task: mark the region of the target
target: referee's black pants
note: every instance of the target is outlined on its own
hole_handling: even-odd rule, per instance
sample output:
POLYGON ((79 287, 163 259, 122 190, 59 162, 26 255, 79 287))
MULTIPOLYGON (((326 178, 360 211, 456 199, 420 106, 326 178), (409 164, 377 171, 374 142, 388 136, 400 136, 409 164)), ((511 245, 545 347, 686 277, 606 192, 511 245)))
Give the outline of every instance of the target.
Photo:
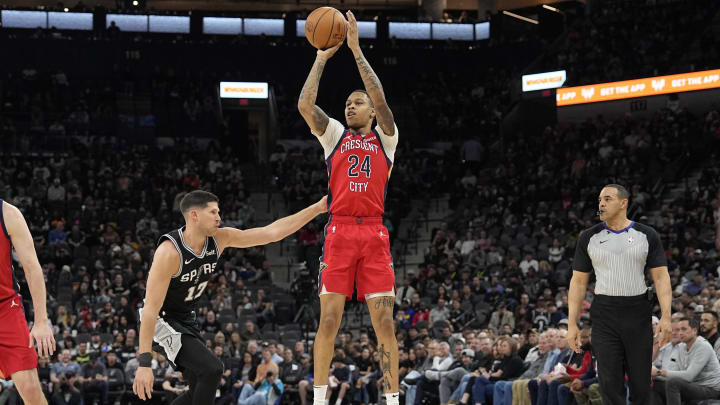
POLYGON ((631 405, 648 405, 650 398, 650 390, 653 336, 652 323, 652 309, 646 293, 640 296, 626 297, 596 295, 590 310, 592 325, 592 346, 597 358, 597 368, 603 405, 625 405, 626 399, 625 373, 627 374, 631 405))

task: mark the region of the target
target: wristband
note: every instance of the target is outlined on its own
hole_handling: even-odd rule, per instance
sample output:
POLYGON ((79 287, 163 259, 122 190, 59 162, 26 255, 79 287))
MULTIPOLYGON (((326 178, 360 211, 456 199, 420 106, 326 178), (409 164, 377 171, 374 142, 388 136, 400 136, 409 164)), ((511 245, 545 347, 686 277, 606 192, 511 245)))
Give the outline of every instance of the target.
POLYGON ((153 358, 151 353, 150 352, 146 352, 144 353, 140 353, 138 357, 139 367, 151 367, 153 358))

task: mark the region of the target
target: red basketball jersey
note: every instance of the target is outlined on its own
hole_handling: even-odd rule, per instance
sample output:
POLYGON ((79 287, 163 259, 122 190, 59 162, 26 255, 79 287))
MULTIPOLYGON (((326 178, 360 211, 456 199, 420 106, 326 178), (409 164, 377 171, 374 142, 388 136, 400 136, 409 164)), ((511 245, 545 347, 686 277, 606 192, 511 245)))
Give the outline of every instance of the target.
POLYGON ((4 202, 0 198, 0 283, 0 302, 1 302, 11 297, 15 297, 18 293, 18 284, 14 276, 11 257, 12 247, 11 241, 5 224, 2 207, 4 202))
POLYGON ((384 204, 389 177, 393 166, 394 151, 398 136, 396 128, 393 138, 384 135, 379 127, 364 135, 355 134, 345 129, 338 121, 331 119, 327 129, 321 141, 326 148, 326 161, 329 178, 328 210, 331 215, 366 217, 379 217, 384 213, 384 204), (327 154, 329 143, 338 138, 331 152, 327 154))

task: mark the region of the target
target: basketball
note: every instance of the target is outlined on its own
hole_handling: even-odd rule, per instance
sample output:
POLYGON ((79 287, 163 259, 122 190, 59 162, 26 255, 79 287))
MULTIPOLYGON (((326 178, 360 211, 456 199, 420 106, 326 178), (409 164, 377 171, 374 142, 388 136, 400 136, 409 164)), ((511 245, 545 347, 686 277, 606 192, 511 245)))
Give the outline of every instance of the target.
POLYGON ((306 37, 312 46, 318 49, 322 50, 333 47, 344 40, 347 32, 347 22, 342 13, 333 7, 320 7, 311 12, 306 21, 305 26, 305 31, 306 37))

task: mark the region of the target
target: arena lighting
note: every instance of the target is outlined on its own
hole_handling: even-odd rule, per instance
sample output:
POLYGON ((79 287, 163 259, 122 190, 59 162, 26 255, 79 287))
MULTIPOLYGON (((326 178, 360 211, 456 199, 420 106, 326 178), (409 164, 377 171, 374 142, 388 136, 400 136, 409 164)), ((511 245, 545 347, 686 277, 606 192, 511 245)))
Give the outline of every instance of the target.
POLYGON ((543 8, 544 8, 551 11, 560 13, 560 10, 554 7, 550 6, 546 4, 543 4, 543 8))
POLYGON ((64 8, 64 12, 69 12, 69 10, 66 6, 66 8, 64 8))
POLYGON ((519 19, 523 21, 527 22, 538 25, 538 21, 529 18, 504 10, 502 14, 519 19))
POLYGON ((139 4, 140 3, 136 0, 133 0, 132 4, 134 5, 132 6, 138 6, 139 4))
POLYGON ((711 70, 639 79, 564 88, 556 90, 556 105, 561 106, 644 97, 667 94, 720 88, 720 69, 711 70))

